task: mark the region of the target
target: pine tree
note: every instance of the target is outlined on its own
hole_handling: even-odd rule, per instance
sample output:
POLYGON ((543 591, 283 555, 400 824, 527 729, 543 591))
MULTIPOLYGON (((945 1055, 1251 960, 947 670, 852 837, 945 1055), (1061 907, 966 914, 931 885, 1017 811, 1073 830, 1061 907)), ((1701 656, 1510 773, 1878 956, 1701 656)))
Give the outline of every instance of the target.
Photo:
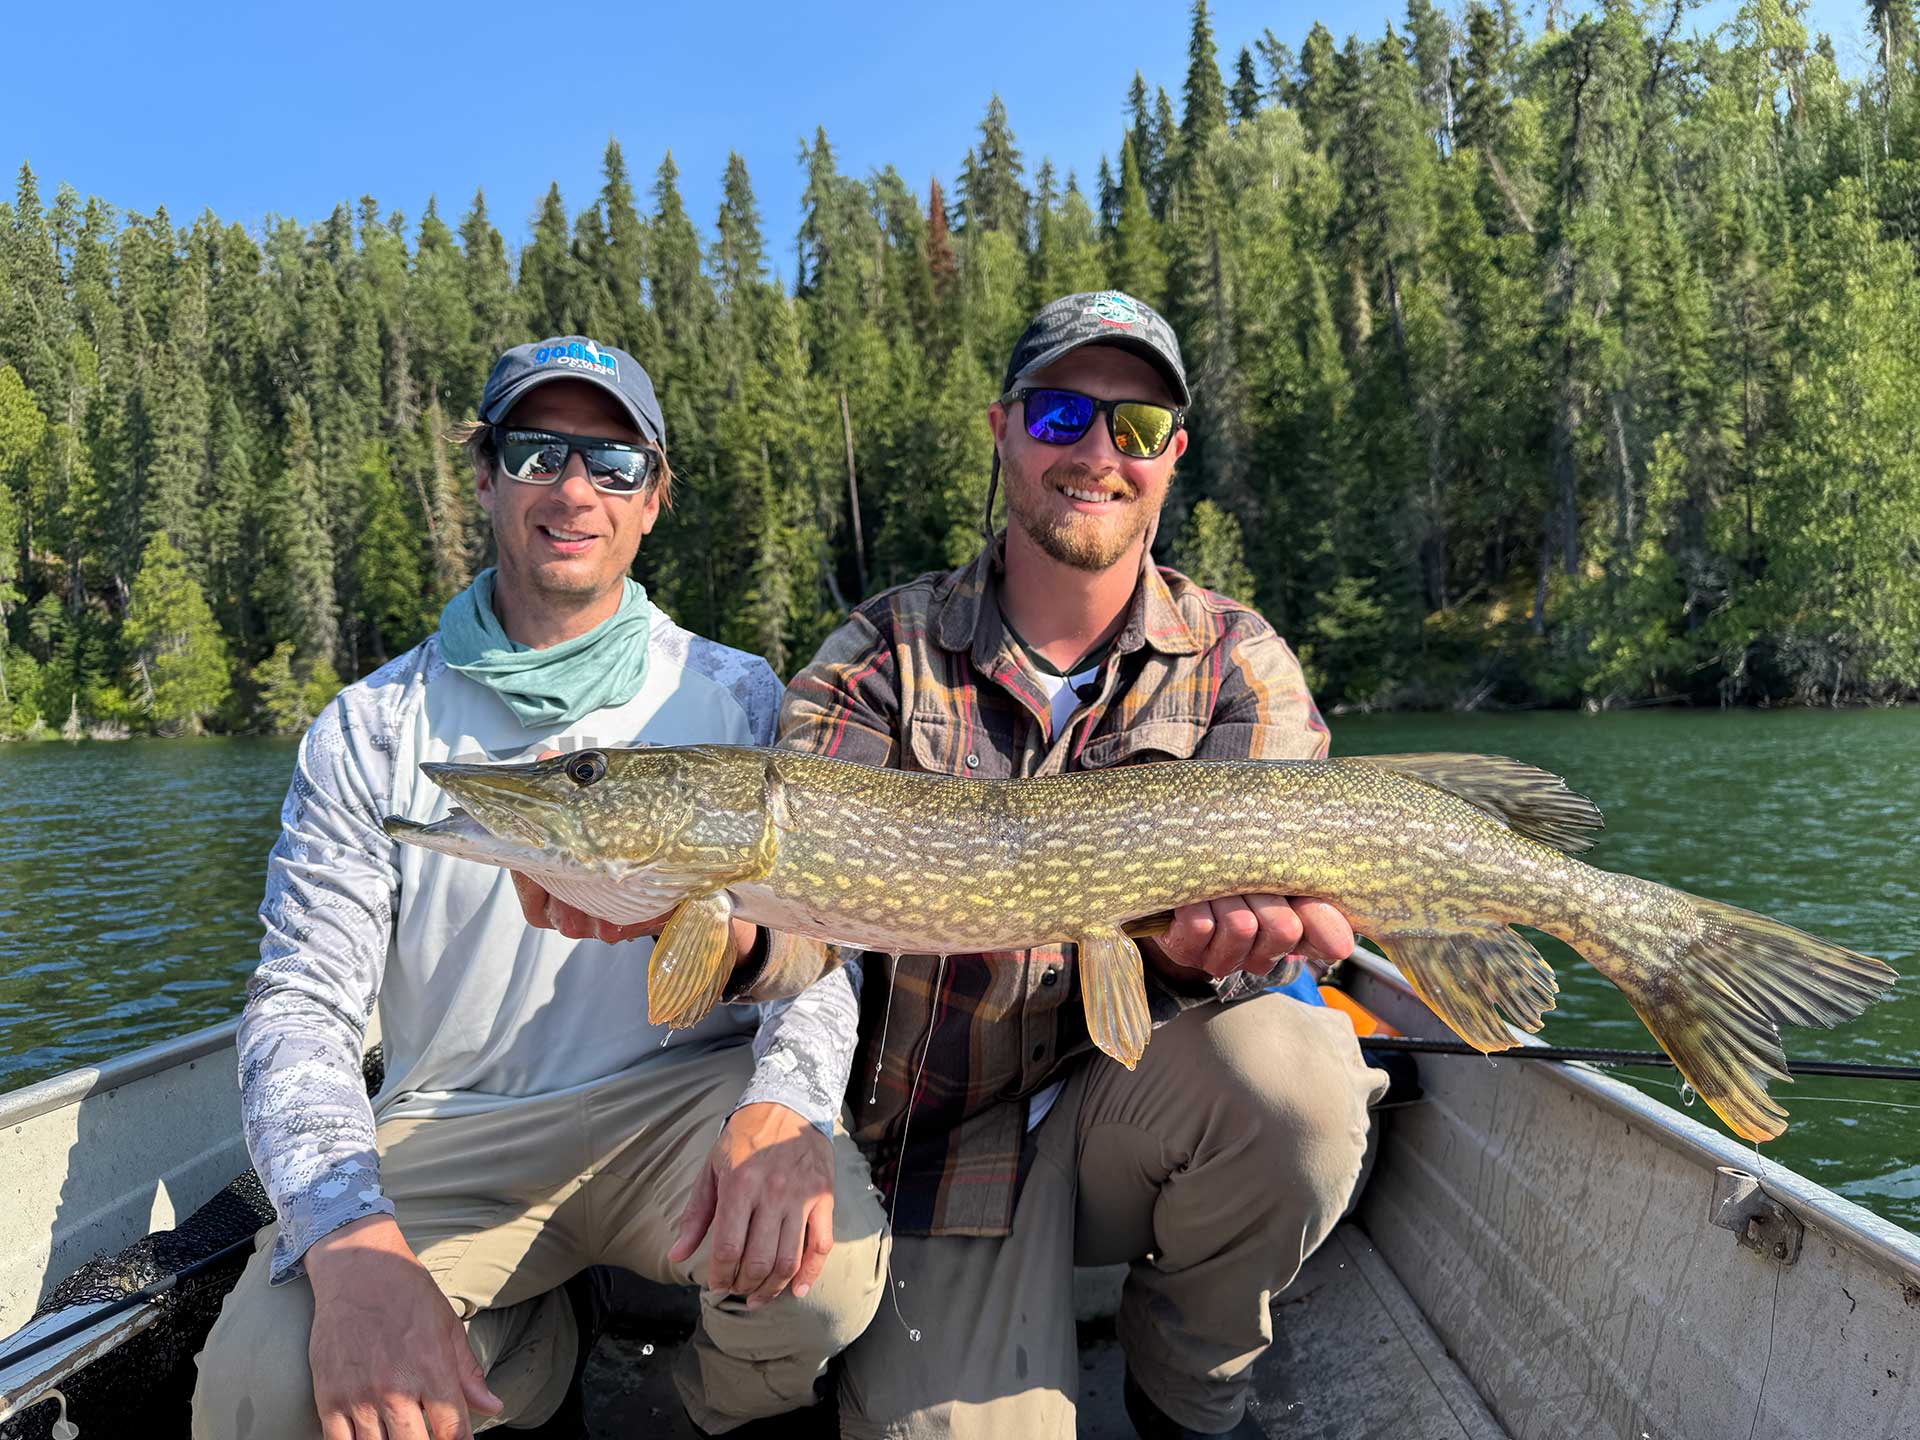
POLYGON ((1228 95, 1228 102, 1233 120, 1236 125, 1253 120, 1261 107, 1261 89, 1252 52, 1243 46, 1237 56, 1235 79, 1228 95))
POLYGON ((1241 527, 1237 519, 1210 500, 1201 500, 1192 510, 1177 547, 1177 567, 1197 583, 1210 590, 1247 603, 1252 601, 1256 582, 1245 562, 1241 527))
POLYGON ((534 222, 532 243, 521 256, 518 290, 526 305, 531 329, 540 337, 579 333, 579 301, 582 289, 579 267, 573 252, 567 213, 557 181, 551 185, 534 222))
POLYGON ((964 171, 959 197, 962 213, 969 217, 969 223, 1010 236, 1023 251, 1029 243, 1029 215, 1032 201, 1021 183, 1021 153, 1016 149, 1004 104, 996 93, 992 96, 980 129, 980 141, 969 168, 964 171))
POLYGON ((1117 219, 1113 229, 1107 271, 1116 287, 1156 307, 1163 303, 1166 280, 1166 260, 1159 246, 1158 229, 1130 139, 1123 147, 1117 219))
POLYGON ((275 541, 260 577, 259 601, 270 640, 291 639, 300 655, 332 664, 336 651, 338 614, 334 578, 334 552, 325 517, 311 409, 303 396, 295 395, 289 405, 285 422, 287 438, 282 472, 268 487, 263 508, 267 531, 275 541))
POLYGON ((1206 0, 1194 0, 1189 48, 1189 65, 1184 87, 1184 112, 1181 123, 1181 148, 1189 166, 1204 157, 1215 134, 1227 127, 1227 95, 1218 64, 1217 49, 1206 0))

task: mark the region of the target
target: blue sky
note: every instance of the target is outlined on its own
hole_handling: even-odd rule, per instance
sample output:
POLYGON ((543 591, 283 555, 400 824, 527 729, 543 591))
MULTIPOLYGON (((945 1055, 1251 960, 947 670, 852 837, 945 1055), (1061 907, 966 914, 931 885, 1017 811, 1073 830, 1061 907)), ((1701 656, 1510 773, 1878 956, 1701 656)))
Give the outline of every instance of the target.
MULTIPOLYGON (((275 213, 311 221, 366 192, 415 219, 432 193, 452 224, 480 186, 509 245, 520 246, 549 181, 557 180, 572 212, 593 198, 606 139, 618 137, 644 194, 665 150, 673 150, 690 213, 710 229, 729 148, 747 159, 775 261, 790 280, 800 192, 798 143, 823 124, 846 171, 860 175, 891 162, 918 188, 936 174, 949 186, 993 91, 1001 94, 1030 169, 1044 153, 1091 185, 1101 153, 1115 148, 1133 69, 1179 98, 1189 20, 1185 0, 1107 0, 1098 7, 1044 0, 995 5, 772 4, 507 6, 487 0, 428 14, 422 5, 354 0, 321 6, 106 3, 75 11, 49 4, 14 6, 6 25, 15 63, 0 90, 0 165, 30 160, 48 197, 60 180, 130 210, 165 206, 178 223, 205 209, 253 228, 275 213)), ((1212 6, 1224 64, 1267 26, 1295 46, 1314 18, 1373 37, 1404 5, 1303 0, 1219 0, 1212 6)), ((1861 66, 1864 4, 1814 0, 1812 20, 1835 35, 1843 65, 1861 66)), ((1734 8, 1718 0, 1691 23, 1708 25, 1734 8)))

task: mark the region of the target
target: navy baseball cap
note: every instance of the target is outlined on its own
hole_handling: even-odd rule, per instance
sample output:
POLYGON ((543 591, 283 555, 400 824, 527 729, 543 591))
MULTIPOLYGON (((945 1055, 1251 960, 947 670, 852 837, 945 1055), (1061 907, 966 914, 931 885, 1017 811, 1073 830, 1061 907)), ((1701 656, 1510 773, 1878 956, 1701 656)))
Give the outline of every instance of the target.
POLYGON ((664 421, 650 377, 637 361, 621 349, 600 345, 586 336, 568 335, 513 347, 498 358, 486 382, 479 406, 479 419, 486 424, 499 424, 519 400, 542 384, 557 380, 576 380, 596 385, 617 398, 643 436, 664 447, 664 421))
POLYGON ((1111 290, 1067 295, 1048 304, 1035 315, 1013 348, 1001 393, 1009 393, 1025 378, 1084 345, 1106 345, 1129 350, 1152 364, 1165 379, 1177 405, 1184 408, 1192 403, 1177 338, 1168 323, 1155 309, 1123 292, 1111 290))

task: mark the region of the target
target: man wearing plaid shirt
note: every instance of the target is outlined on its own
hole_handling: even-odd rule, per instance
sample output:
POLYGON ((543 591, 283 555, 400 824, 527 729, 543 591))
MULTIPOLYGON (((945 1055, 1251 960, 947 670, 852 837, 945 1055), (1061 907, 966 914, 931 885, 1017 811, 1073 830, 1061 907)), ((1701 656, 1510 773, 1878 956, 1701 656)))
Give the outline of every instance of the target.
MULTIPOLYGON (((1344 1016, 1264 991, 1277 967, 1297 956, 1318 969, 1352 950, 1348 922, 1323 900, 1248 894, 1180 908, 1163 939, 1141 943, 1156 1034, 1132 1073, 1090 1047, 1071 945, 983 956, 850 955, 801 937, 769 935, 754 983, 793 992, 842 961, 863 971, 860 1039, 849 1097, 854 1131, 890 1208, 892 1300, 842 1358, 841 1431, 847 1437, 1072 1437, 1078 1377, 1072 1267, 1129 1262, 1117 1328, 1127 1357, 1127 1410, 1143 1437, 1262 1434, 1245 1410, 1252 1365, 1271 1338, 1268 1303, 1337 1222, 1356 1179, 1382 1074, 1365 1066, 1344 1016)), ((1152 563, 1149 544, 1186 438, 1187 385, 1176 337, 1156 311, 1109 291, 1065 297, 1041 309, 1015 347, 1001 398, 988 410, 1011 523, 966 567, 917 579, 862 603, 787 688, 779 744, 862 763, 976 778, 1028 777, 1162 759, 1321 758, 1329 739, 1294 655, 1259 614, 1152 563)))

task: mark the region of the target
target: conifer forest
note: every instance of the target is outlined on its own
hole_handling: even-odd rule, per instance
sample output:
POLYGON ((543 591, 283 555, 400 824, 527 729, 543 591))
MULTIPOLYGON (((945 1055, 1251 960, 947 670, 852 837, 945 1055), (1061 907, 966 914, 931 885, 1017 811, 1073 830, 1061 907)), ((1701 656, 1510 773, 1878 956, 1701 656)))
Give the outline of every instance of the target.
POLYGON ((1118 287, 1160 306, 1181 336, 1197 401, 1156 553, 1208 586, 1257 603, 1303 656, 1323 705, 1457 707, 1883 703, 1920 697, 1920 41, 1913 0, 1868 0, 1872 60, 1845 67, 1792 0, 1752 0, 1713 32, 1672 0, 1547 6, 1524 25, 1510 0, 1445 13, 1420 0, 1385 34, 1339 38, 1325 26, 1224 51, 1199 0, 1179 94, 1135 82, 1113 97, 1106 158, 1079 175, 1019 148, 1016 117, 990 97, 949 192, 912 174, 845 174, 824 131, 799 145, 804 213, 766 218, 735 155, 717 217, 688 214, 671 153, 644 178, 610 142, 597 195, 487 196, 406 216, 367 196, 316 220, 132 214, 24 165, 0 217, 0 735, 295 731, 337 687, 416 643, 487 557, 488 535, 450 429, 473 414, 490 360, 511 343, 575 331, 631 351, 654 377, 666 416, 676 504, 642 548, 637 574, 676 620, 793 671, 860 597, 974 553, 991 452, 986 416, 1013 340, 1038 304, 1070 291, 1118 287))

